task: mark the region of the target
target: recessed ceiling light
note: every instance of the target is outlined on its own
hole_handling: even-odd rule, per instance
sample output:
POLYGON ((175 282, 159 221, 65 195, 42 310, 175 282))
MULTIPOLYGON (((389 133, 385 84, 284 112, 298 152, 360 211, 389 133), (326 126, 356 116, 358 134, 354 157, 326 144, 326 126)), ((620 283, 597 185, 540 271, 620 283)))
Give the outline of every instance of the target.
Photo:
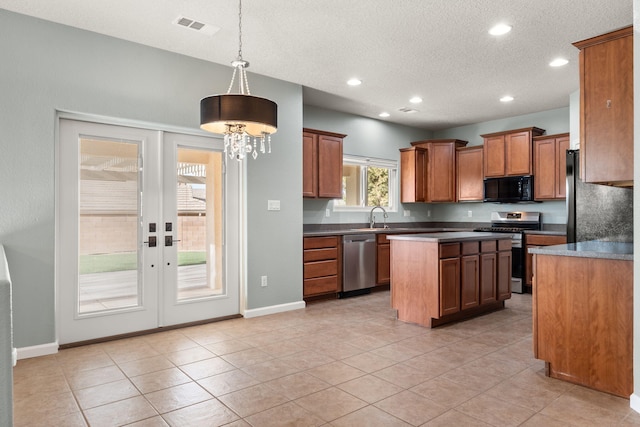
POLYGON ((379 115, 379 117, 385 118, 390 117, 390 114, 387 112, 381 112, 379 115))
POLYGON ((505 24, 500 23, 496 25, 489 30, 489 34, 498 36, 499 35, 503 35, 511 31, 512 27, 512 26, 505 24))
POLYGON ((553 67, 559 67, 568 64, 569 61, 567 59, 561 58, 557 58, 555 59, 548 64, 553 67))
POLYGON ((362 84, 362 82, 361 80, 356 78, 353 78, 347 81, 347 83, 348 85, 353 86, 357 86, 361 84, 362 84))
POLYGON ((511 96, 507 95, 500 98, 501 103, 502 102, 510 102, 514 100, 515 99, 511 96))
POLYGON ((412 97, 409 101, 410 103, 417 104, 423 102, 422 98, 415 96, 416 97, 412 97))

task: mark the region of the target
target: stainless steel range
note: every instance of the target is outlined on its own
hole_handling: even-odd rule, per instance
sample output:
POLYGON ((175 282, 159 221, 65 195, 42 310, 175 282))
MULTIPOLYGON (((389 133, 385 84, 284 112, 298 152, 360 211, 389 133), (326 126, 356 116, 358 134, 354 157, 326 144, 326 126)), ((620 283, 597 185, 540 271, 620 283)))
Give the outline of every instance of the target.
POLYGON ((491 212, 491 226, 477 228, 473 231, 505 233, 510 233, 512 240, 512 292, 523 293, 523 282, 525 271, 525 257, 524 250, 522 246, 522 236, 524 231, 529 230, 541 230, 541 212, 491 212))

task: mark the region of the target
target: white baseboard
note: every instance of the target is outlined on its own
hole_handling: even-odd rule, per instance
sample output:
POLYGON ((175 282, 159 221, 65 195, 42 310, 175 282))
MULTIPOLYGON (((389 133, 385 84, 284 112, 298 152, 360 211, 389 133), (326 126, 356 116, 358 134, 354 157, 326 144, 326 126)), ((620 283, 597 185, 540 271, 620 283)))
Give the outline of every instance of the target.
POLYGON ((630 396, 630 408, 639 413, 640 413, 640 397, 638 394, 634 393, 630 396))
POLYGON ((243 314, 245 318, 250 318, 273 314, 289 311, 301 309, 305 308, 306 305, 304 301, 299 301, 297 302, 277 305, 259 308, 255 309, 251 309, 245 310, 243 314))
POLYGON ((57 341, 56 342, 33 346, 20 348, 17 348, 17 358, 18 360, 36 357, 54 354, 58 352, 59 345, 57 341))

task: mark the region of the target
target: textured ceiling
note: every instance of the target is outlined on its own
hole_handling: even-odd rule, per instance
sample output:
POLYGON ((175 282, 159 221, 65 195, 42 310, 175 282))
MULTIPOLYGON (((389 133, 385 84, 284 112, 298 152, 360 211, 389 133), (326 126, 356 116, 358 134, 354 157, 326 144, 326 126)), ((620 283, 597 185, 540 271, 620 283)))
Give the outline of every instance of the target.
MULTIPOLYGON (((388 121, 434 130, 568 106, 569 93, 578 89, 578 51, 571 43, 632 24, 632 0, 243 0, 243 57, 250 62, 249 75, 256 73, 302 85, 305 104, 376 118, 383 109, 391 114, 388 121), (487 30, 500 21, 514 26, 510 34, 500 37, 488 35, 487 30), (569 65, 552 69, 547 63, 559 56, 568 58, 569 65), (362 86, 349 87, 345 83, 351 76, 363 79, 362 86), (407 101, 416 94, 424 99, 423 104, 413 105, 407 101), (499 98, 507 93, 516 99, 508 104, 499 102, 499 98), (418 112, 411 114, 399 112, 402 107, 416 108, 418 112)), ((238 45, 237 0, 0 0, 1 8, 226 65, 237 56, 238 45), (209 36, 171 24, 180 15, 221 28, 215 35, 209 36)))

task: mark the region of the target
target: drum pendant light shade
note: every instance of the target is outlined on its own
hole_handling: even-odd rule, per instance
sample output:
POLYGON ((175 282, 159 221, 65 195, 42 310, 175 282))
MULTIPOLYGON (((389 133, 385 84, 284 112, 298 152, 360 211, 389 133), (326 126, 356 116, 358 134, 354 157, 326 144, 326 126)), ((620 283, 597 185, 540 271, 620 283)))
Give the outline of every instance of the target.
POLYGON ((269 99, 243 94, 224 94, 211 96, 202 99, 200 103, 200 121, 202 129, 213 133, 224 134, 228 131, 230 125, 245 125, 244 131, 251 136, 258 137, 264 134, 274 134, 277 129, 277 104, 269 99))

